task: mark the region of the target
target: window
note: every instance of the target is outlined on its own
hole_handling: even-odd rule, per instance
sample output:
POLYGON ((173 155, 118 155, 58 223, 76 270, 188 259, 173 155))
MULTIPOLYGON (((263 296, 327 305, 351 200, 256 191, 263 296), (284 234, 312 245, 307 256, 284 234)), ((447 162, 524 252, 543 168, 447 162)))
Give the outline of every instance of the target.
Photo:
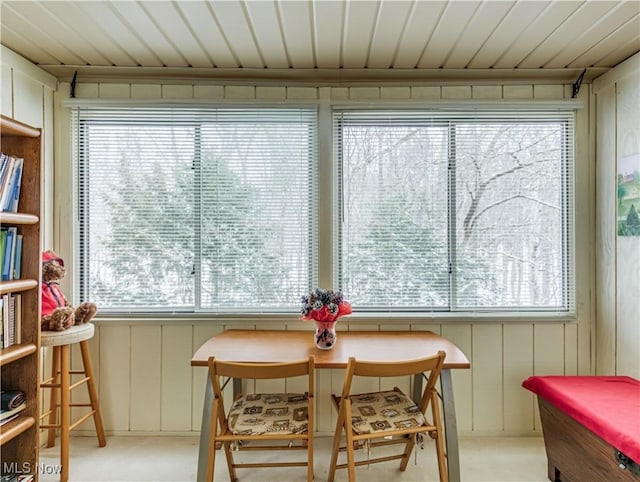
POLYGON ((572 223, 573 112, 438 112, 350 110, 334 111, 334 150, 338 164, 339 192, 334 271, 339 288, 348 293, 357 311, 510 311, 569 311, 573 310, 572 223))
POLYGON ((104 313, 298 313, 300 295, 318 285, 318 270, 325 277, 331 269, 334 289, 343 290, 357 312, 526 313, 572 313, 575 309, 573 254, 573 110, 490 110, 434 110, 339 108, 333 110, 332 156, 321 161, 335 164, 337 176, 323 176, 318 186, 317 117, 316 107, 177 106, 79 107, 73 111, 78 187, 78 284, 80 298, 95 301, 104 313), (322 249, 334 255, 320 266, 317 241, 330 232, 335 236, 322 249), (317 190, 333 193, 334 204, 318 204, 317 190))
POLYGON ((316 202, 316 110, 312 108, 78 108, 74 113, 78 168, 79 268, 80 298, 95 301, 103 312, 197 311, 260 312, 297 310, 299 296, 316 284, 317 209, 316 202))

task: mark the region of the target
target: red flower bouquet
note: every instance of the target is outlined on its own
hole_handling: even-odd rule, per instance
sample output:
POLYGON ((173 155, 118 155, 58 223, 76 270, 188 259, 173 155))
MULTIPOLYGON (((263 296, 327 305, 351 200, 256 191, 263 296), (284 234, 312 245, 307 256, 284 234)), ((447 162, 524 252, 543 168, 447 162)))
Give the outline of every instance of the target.
POLYGON ((341 292, 316 288, 315 290, 301 298, 302 307, 301 308, 301 319, 306 321, 313 320, 321 322, 328 322, 333 323, 337 321, 339 317, 353 313, 350 303, 345 301, 341 292))

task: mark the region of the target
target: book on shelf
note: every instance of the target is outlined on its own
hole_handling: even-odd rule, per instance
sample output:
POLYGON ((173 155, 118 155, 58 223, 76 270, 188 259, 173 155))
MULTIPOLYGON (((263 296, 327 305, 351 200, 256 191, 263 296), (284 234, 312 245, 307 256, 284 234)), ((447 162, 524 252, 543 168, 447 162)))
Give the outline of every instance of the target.
POLYGON ((0 233, 0 256, 1 260, 0 264, 1 268, 0 274, 3 281, 19 279, 21 275, 21 268, 20 266, 22 254, 22 235, 18 235, 17 227, 2 227, 0 233))
POLYGON ((7 229, 3 228, 2 228, 0 232, 0 277, 2 273, 2 267, 4 266, 5 254, 7 235, 7 229))
POLYGON ((4 192, 4 186, 6 185, 9 173, 10 161, 10 156, 0 152, 0 192, 4 192))
POLYGON ((3 333, 2 344, 3 348, 7 348, 12 345, 9 342, 9 328, 11 312, 10 306, 11 304, 10 294, 4 294, 3 297, 3 333))
POLYGON ((0 425, 4 424, 18 417, 20 413, 26 408, 26 397, 24 392, 16 390, 2 390, 0 393, 0 425))
POLYGON ((7 212, 17 212, 19 199, 24 159, 2 154, 0 173, 0 211, 7 212))
POLYGON ((10 421, 18 417, 20 413, 26 408, 26 402, 24 402, 17 407, 13 409, 4 411, 0 411, 0 425, 10 421))
POLYGON ((6 336, 5 345, 10 346, 14 344, 15 340, 15 299, 10 295, 8 305, 8 319, 6 336))
POLYGON ((22 320, 21 305, 21 294, 6 294, 2 296, 1 303, 2 311, 1 315, 2 319, 2 331, 1 344, 0 348, 7 348, 13 345, 21 343, 22 320))
POLYGON ((15 255, 15 259, 13 273, 13 279, 21 279, 21 264, 23 241, 23 235, 18 234, 16 240, 15 255))
POLYGON ((15 242, 17 235, 17 227, 10 227, 6 228, 7 232, 7 236, 5 248, 4 258, 2 268, 2 280, 10 280, 12 275, 12 264, 15 263, 15 242))
POLYGON ((22 158, 18 158, 17 161, 17 166, 15 172, 14 178, 14 183, 7 206, 7 211, 12 212, 17 212, 19 203, 21 183, 22 178, 23 166, 24 162, 22 158))
POLYGON ((14 312, 15 310, 14 331, 14 344, 22 344, 22 305, 21 294, 16 294, 15 297, 15 305, 14 312))
POLYGON ((0 426, 1 426, 13 420, 18 418, 20 414, 18 413, 16 413, 4 419, 0 419, 0 426))

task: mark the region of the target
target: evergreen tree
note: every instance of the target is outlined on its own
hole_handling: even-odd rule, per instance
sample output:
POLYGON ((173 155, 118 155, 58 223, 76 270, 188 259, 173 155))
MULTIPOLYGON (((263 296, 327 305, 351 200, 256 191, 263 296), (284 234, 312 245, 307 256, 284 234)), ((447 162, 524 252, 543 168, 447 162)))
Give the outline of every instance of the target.
POLYGON ((640 217, 635 209, 635 205, 632 204, 626 219, 626 234, 634 236, 640 235, 640 217))

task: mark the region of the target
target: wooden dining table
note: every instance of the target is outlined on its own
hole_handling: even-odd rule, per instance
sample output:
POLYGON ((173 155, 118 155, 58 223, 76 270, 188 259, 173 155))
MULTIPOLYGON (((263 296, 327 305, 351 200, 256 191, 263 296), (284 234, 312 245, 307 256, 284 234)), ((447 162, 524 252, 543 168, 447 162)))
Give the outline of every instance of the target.
MULTIPOLYGON (((360 331, 338 332, 337 342, 331 350, 321 350, 316 347, 308 331, 248 330, 227 330, 206 341, 192 357, 191 366, 207 367, 209 357, 214 356, 218 360, 252 363, 285 362, 306 359, 312 354, 315 358, 315 369, 334 369, 345 368, 350 356, 361 360, 385 362, 402 361, 435 355, 440 350, 445 351, 446 355, 444 366, 440 376, 445 430, 448 474, 450 482, 460 482, 460 473, 457 429, 451 369, 470 369, 470 362, 463 352, 453 343, 445 338, 429 331, 360 331)), ((206 383, 200 439, 197 480, 205 480, 213 390, 208 378, 206 383)), ((420 399, 422 388, 422 377, 418 375, 413 380, 413 399, 420 399)), ((234 380, 234 393, 241 391, 240 380, 234 380)))

